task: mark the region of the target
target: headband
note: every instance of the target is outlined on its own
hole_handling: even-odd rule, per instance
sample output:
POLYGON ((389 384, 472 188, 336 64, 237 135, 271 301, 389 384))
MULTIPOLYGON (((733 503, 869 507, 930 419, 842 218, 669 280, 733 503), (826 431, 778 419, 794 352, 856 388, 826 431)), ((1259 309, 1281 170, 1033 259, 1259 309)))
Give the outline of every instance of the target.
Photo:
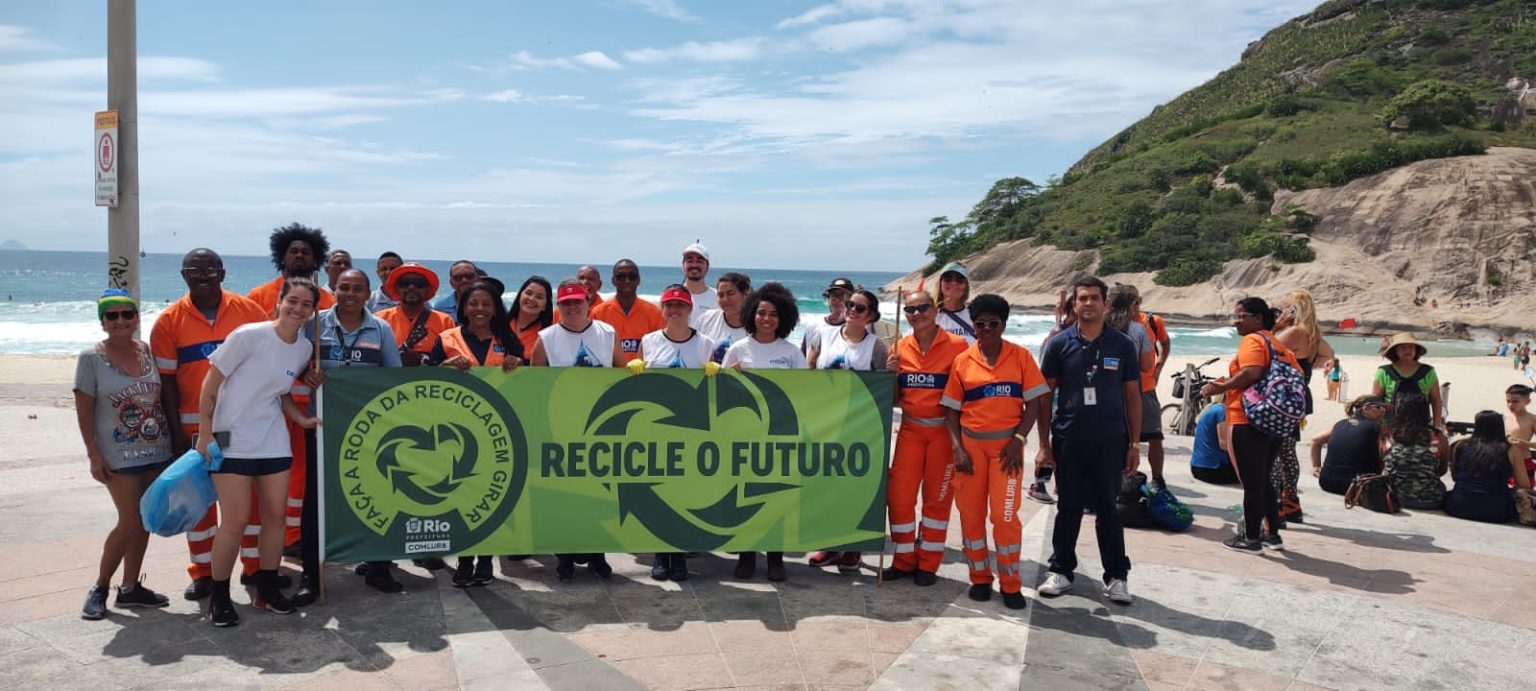
POLYGON ((137 303, 127 291, 113 288, 105 291, 97 302, 98 320, 102 319, 108 309, 114 306, 126 306, 132 308, 136 311, 138 307, 137 303))

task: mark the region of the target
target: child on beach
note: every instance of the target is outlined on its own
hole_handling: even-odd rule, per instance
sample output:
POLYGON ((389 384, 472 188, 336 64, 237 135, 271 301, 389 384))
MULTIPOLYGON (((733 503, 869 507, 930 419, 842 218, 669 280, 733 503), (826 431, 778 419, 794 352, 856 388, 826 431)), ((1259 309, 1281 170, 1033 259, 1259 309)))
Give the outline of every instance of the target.
POLYGON ((1511 455, 1521 459, 1527 474, 1536 480, 1536 454, 1533 454, 1533 437, 1536 437, 1536 415, 1527 410, 1531 399, 1532 387, 1521 384, 1515 384, 1506 389, 1506 405, 1508 412, 1504 414, 1505 431, 1511 446, 1511 455))

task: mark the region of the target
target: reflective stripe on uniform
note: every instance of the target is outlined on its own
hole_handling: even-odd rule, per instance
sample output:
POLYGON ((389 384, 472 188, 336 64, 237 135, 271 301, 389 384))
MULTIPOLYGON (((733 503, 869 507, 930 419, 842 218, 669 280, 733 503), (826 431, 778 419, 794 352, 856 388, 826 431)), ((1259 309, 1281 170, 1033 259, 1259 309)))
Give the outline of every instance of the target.
POLYGON ((893 524, 889 527, 892 533, 904 533, 917 531, 917 524, 915 521, 901 524, 893 524))
POLYGON ((199 414, 194 412, 192 413, 184 413, 180 413, 179 418, 182 424, 199 424, 199 414))
POLYGON ((894 546, 894 552, 898 554, 905 553, 912 553, 915 549, 915 544, 910 542, 908 543, 896 543, 894 546))
POLYGON ((973 430, 969 428, 962 428, 962 435, 979 440, 996 440, 1007 439, 1011 437, 1016 433, 1014 428, 1008 428, 997 430, 973 430))
POLYGON ((1000 555, 1015 554, 1019 553, 1021 550, 1021 545, 1017 544, 1010 545, 998 545, 995 549, 995 553, 1000 555))
POLYGON ((206 540, 212 538, 217 534, 218 530, 217 526, 201 531, 188 531, 185 538, 190 542, 194 542, 206 540))
POLYGON ((191 555, 191 562, 195 564, 210 564, 212 561, 212 556, 211 552, 200 553, 191 555))
POLYGON ((984 572, 988 570, 988 561, 974 561, 968 560, 971 570, 984 572))
POLYGON ((243 558, 259 558, 259 550, 256 548, 241 548, 239 556, 243 558))
POLYGON ((306 385, 300 385, 296 384, 290 388, 290 394, 297 396, 309 396, 312 392, 311 388, 306 385))
POLYGON ((296 527, 301 525, 301 517, 291 516, 285 517, 285 525, 289 527, 296 527))
POLYGON ((247 524, 244 529, 244 535, 250 536, 253 535, 259 535, 261 527, 259 524, 247 524))
POLYGON ((161 358, 157 357, 155 359, 158 366, 163 372, 174 372, 178 364, 176 359, 161 358))
POLYGON ((287 506, 295 508, 302 508, 303 504, 302 498, 296 498, 288 497, 287 500, 287 506))
POLYGON ((924 528, 940 530, 947 530, 949 524, 949 520, 938 520, 926 517, 925 516, 921 521, 924 528))
POLYGON ((902 418, 902 423, 905 424, 909 422, 917 426, 928 427, 942 427, 945 423, 945 418, 926 418, 904 415, 902 418))
POLYGON ((924 551, 929 551, 940 552, 944 551, 945 547, 944 543, 940 542, 920 541, 919 548, 924 551))
POLYGON ((988 547, 985 538, 975 540, 964 540, 964 544, 967 549, 984 550, 988 547))

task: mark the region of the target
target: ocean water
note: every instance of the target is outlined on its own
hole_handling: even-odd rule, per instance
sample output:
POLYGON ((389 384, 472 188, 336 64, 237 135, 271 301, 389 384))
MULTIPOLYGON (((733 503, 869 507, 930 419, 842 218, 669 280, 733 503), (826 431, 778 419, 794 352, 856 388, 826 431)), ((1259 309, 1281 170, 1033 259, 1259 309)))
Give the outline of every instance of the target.
MULTIPOLYGON (((106 284, 107 259, 105 252, 0 251, 0 354, 73 354, 103 337, 95 311, 95 301, 106 284)), ((733 269, 750 275, 754 286, 777 280, 796 295, 803 325, 828 314, 821 293, 834 277, 844 277, 874 290, 899 276, 883 272, 843 272, 712 267, 711 278, 733 269)), ((141 260, 141 290, 145 339, 158 312, 183 295, 186 289, 179 274, 181 255, 149 254, 141 260)), ((1237 336, 1231 327, 1211 328, 1170 328, 1174 354, 1229 355, 1236 351, 1237 336)), ((277 275, 268 257, 225 256, 226 290, 243 293, 277 275)), ((574 275, 578 265, 484 262, 480 265, 514 291, 529 275, 541 275, 555 282, 574 275)), ((1036 350, 1052 327, 1051 315, 1016 313, 1009 318, 1006 338, 1036 350)), ((641 294, 654 300, 666 284, 681 280, 681 266, 641 266, 641 294)), ((1489 352, 1491 344, 1456 341, 1429 343, 1433 356, 1478 356, 1489 352)), ((1332 336, 1329 341, 1340 353, 1375 354, 1379 339, 1332 336)), ((422 260, 446 282, 449 261, 422 260)), ((894 318, 893 304, 880 306, 885 319, 894 318)), ((372 276, 372 259, 364 259, 357 265, 372 276)), ((791 339, 799 341, 799 328, 791 339)))

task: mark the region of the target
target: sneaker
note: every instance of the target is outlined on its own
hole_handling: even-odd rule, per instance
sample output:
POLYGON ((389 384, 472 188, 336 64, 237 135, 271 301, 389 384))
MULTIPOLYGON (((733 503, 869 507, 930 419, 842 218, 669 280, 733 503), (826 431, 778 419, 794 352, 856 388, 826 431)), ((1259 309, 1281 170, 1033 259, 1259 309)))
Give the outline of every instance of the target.
POLYGON ((81 618, 88 620, 99 620, 104 618, 107 612, 107 597, 110 590, 105 586, 93 586, 88 592, 82 609, 81 618))
POLYGON ((369 564, 365 577, 365 584, 385 593, 398 593, 403 591, 404 587, 395 577, 389 564, 369 564))
POLYGON ((1030 485, 1026 493, 1027 497, 1037 502, 1044 504, 1055 504, 1056 500, 1050 493, 1044 482, 1037 482, 1030 485))
POLYGON ((1009 609, 1018 610, 1026 608, 1027 604, 1027 600, 1022 592, 1003 593, 1003 604, 1009 609))
POLYGON ((979 602, 989 601, 992 596, 992 590, 990 582, 981 584, 975 584, 971 585, 968 591, 968 596, 971 600, 979 602))
POLYGON ((1262 550, 1260 541, 1257 539, 1250 539, 1243 535, 1238 535, 1224 541, 1223 544, 1226 548, 1236 551, 1251 554, 1260 554, 1262 550))
POLYGON ((1266 533, 1261 536, 1260 541, 1263 549, 1274 551, 1284 551, 1285 548, 1283 540, 1279 533, 1266 533))
POLYGON ((892 581, 904 579, 910 576, 913 576, 913 572, 906 571, 895 567, 889 567, 882 571, 880 577, 882 581, 892 581))
POLYGON ((429 558, 413 559, 413 564, 426 570, 433 571, 442 570, 448 568, 447 564, 443 559, 436 557, 427 557, 429 558))
POLYGON ((239 614, 235 609, 231 600, 229 590, 230 585, 228 580, 213 583, 210 599, 210 621, 216 627, 225 628, 237 625, 240 620, 239 614))
MULTIPOLYGON (((291 587, 293 583, 291 576, 285 573, 279 573, 276 577, 276 584, 278 588, 285 589, 291 587)), ((242 573, 239 578, 239 584, 243 587, 251 587, 255 585, 255 574, 250 574, 242 573)))
POLYGON ((838 569, 840 573, 849 574, 858 573, 861 569, 862 565, 861 560, 861 552, 852 551, 842 553, 838 561, 838 569))
POLYGON ((913 572, 913 580, 915 585, 923 587, 927 587, 935 585, 938 579, 935 573, 918 569, 913 572))
POLYGON ((664 581, 669 579, 669 555, 659 553, 654 555, 651 570, 651 579, 659 581, 664 581))
POLYGON ((612 568, 606 561, 605 555, 601 554, 593 554, 587 564, 590 571, 596 576, 601 579, 606 579, 610 578, 613 572, 612 568))
POLYGON ((474 558, 460 558, 451 581, 453 587, 460 588, 467 588, 474 584, 474 558))
POLYGON ((808 564, 813 567, 821 567, 833 564, 839 560, 841 555, 838 551, 823 550, 813 553, 808 560, 808 564))
POLYGON ((1059 596, 1071 590, 1074 584, 1072 579, 1065 574, 1054 572, 1050 572, 1040 586, 1037 587, 1037 593, 1042 596, 1054 597, 1059 596))
POLYGON ((472 581, 473 585, 478 586, 488 586, 496 581, 493 570, 493 560, 489 557, 479 557, 473 572, 472 581))
POLYGON ((556 573, 558 580, 564 582, 569 581, 573 578, 575 567, 574 561, 571 557, 562 555, 557 555, 557 560, 556 573))
POLYGON ((118 587, 118 593, 114 605, 121 608, 162 608, 169 605, 169 599, 165 596, 154 591, 145 586, 142 577, 134 586, 118 587))
MULTIPOLYGON (((319 590, 316 584, 309 577, 301 576, 299 586, 292 597, 288 600, 293 607, 306 607, 314 604, 318 601, 319 595, 319 590)), ((281 581, 281 577, 277 580, 281 581)))
POLYGON ((682 553, 675 553, 668 557, 669 563, 668 575, 670 579, 676 582, 686 581, 689 577, 686 556, 682 553))
POLYGON ((183 592, 184 599, 191 601, 196 601, 208 598, 212 594, 213 582, 212 577, 204 576, 193 580, 183 592))
POLYGON ((274 569, 267 571, 260 571, 253 577, 256 582, 256 588, 259 593, 261 602, 255 606, 277 614, 292 614, 298 609, 293 602, 283 594, 277 584, 279 575, 274 569))
POLYGON ((1110 579, 1104 589, 1104 595, 1111 601, 1119 604, 1128 605, 1132 603, 1132 597, 1129 592, 1127 582, 1123 579, 1110 579))

